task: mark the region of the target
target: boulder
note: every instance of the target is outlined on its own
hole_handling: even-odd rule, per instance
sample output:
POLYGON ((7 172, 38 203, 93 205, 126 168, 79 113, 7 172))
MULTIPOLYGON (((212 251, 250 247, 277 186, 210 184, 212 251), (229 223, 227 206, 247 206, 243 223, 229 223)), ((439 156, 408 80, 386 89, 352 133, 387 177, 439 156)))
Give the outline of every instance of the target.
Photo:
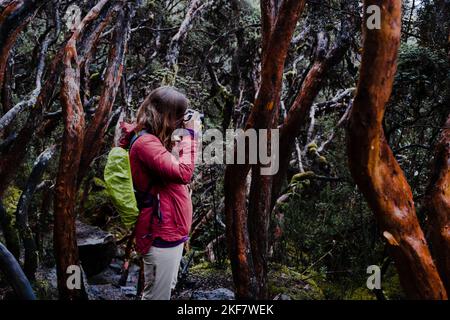
POLYGON ((83 269, 88 277, 98 274, 108 267, 112 260, 116 255, 117 248, 114 237, 113 235, 100 229, 100 228, 88 225, 77 220, 76 225, 77 243, 79 251, 79 256, 83 269))

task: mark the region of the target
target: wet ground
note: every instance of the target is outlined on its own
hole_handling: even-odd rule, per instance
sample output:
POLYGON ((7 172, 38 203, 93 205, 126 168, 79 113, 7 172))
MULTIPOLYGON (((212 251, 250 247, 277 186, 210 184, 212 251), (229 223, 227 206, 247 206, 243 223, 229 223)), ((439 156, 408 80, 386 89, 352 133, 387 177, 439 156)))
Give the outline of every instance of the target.
MULTIPOLYGON (((208 271, 201 269, 192 269, 184 279, 180 279, 172 295, 172 300, 225 300, 234 299, 232 288, 231 274, 227 271, 220 270, 208 271)), ((122 260, 115 258, 107 268, 97 275, 88 278, 88 282, 87 291, 91 300, 132 300, 136 299, 137 287, 139 272, 139 267, 133 263, 130 266, 128 279, 125 287, 118 284, 121 274, 122 260)), ((46 269, 40 269, 37 273, 37 294, 42 299, 57 299, 57 292, 56 271, 53 267, 46 269)))

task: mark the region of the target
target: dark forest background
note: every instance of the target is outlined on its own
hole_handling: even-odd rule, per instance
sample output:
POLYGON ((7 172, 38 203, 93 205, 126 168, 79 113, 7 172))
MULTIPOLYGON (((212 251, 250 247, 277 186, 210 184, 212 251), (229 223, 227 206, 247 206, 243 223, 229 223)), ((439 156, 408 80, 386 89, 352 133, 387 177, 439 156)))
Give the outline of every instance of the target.
MULTIPOLYGON (((85 283, 91 298, 106 299, 131 298, 123 287, 132 288, 138 283, 139 257, 127 248, 129 231, 124 228, 105 190, 103 170, 119 119, 131 119, 146 95, 159 85, 173 85, 187 95, 193 108, 205 114, 204 128, 244 128, 261 85, 264 33, 259 1, 219 0, 207 1, 179 0, 108 1, 97 16, 77 37, 81 109, 74 108, 74 122, 81 111, 84 115, 86 136, 83 143, 74 139, 68 144, 64 133, 71 88, 67 97, 61 96, 61 88, 70 68, 77 70, 74 62, 64 63, 63 50, 74 31, 69 29, 79 7, 82 19, 99 1, 34 1, 16 17, 6 14, 13 1, 0 1, 0 20, 1 62, 4 66, 1 88, 0 155, 1 241, 20 262, 38 297, 44 299, 57 299, 56 276, 57 250, 66 250, 75 239, 66 236, 67 244, 54 249, 54 228, 65 228, 55 220, 57 211, 70 212, 76 218, 79 237, 101 239, 93 254, 78 244, 81 263, 88 273, 85 283), (128 281, 121 288, 117 285, 123 260, 129 256, 132 265, 128 281), (79 173, 61 182, 61 159, 64 155, 66 171, 79 173), (55 193, 65 183, 72 186, 72 191, 58 197, 55 193), (70 162, 73 150, 80 151, 81 164, 70 162), (11 44, 11 30, 17 30, 17 38, 11 44), (103 265, 90 266, 91 260, 102 260, 103 265), (72 202, 72 211, 64 209, 65 202, 72 202)), ((267 237, 267 298, 283 299, 406 299, 395 266, 374 215, 353 179, 349 169, 346 147, 348 117, 357 85, 363 47, 361 31, 363 4, 352 0, 307 0, 293 34, 282 73, 277 125, 282 122, 309 80, 316 86, 303 102, 303 113, 294 125, 293 144, 285 150, 288 160, 285 177, 281 177, 274 190, 267 237), (369 290, 366 286, 368 265, 379 265, 382 272, 382 290, 369 290), (322 68, 319 74, 311 75, 317 66, 322 68)), ((403 1, 401 40, 392 94, 386 108, 383 125, 386 139, 412 190, 417 216, 425 235, 429 239, 429 212, 426 199, 436 144, 449 112, 450 94, 449 42, 450 4, 448 0, 403 1)), ((198 167, 192 184, 194 209, 193 226, 174 298, 193 298, 199 291, 208 292, 220 288, 235 291, 226 239, 225 164, 202 165, 198 167)), ((0 296, 6 299, 15 297, 7 277, 0 277, 0 296)))

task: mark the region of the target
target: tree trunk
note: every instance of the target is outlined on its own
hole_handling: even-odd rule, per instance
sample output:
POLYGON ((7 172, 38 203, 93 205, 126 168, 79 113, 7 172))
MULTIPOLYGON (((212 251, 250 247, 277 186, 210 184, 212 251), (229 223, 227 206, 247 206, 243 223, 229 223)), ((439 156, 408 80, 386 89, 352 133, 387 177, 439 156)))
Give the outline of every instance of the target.
POLYGON ((0 15, 0 87, 2 89, 5 72, 5 70, 11 49, 16 41, 18 35, 42 6, 46 4, 49 0, 42 1, 36 0, 21 0, 23 1, 16 0, 8 3, 3 9, 0 15))
MULTIPOLYGON (((228 250, 231 262, 237 298, 267 298, 267 262, 265 258, 267 254, 268 228, 269 209, 271 194, 271 176, 261 176, 259 164, 252 167, 252 188, 248 215, 249 223, 247 223, 246 192, 247 175, 250 169, 250 164, 228 164, 225 173, 225 209, 227 229, 226 231, 228 250)), ((255 103, 245 129, 271 129, 276 122, 281 88, 283 69, 289 46, 298 18, 304 7, 305 1, 284 0, 276 17, 270 15, 272 10, 267 1, 261 2, 263 30, 264 30, 263 43, 261 83, 255 103), (270 28, 266 28, 267 23, 271 24, 270 28), (269 21, 264 18, 270 16, 269 21)))
POLYGON ((381 28, 369 30, 364 22, 363 31, 363 52, 357 91, 350 116, 348 130, 348 151, 350 171, 356 183, 374 212, 384 236, 389 244, 390 252, 396 264, 402 286, 410 299, 444 299, 448 297, 430 254, 424 235, 420 227, 416 216, 411 189, 385 138, 382 123, 386 105, 391 93, 396 67, 397 54, 400 42, 401 28, 401 0, 385 0, 381 1, 367 0, 364 3, 364 12, 371 5, 378 5, 381 9, 381 28))
MULTIPOLYGON (((47 72, 48 76, 34 106, 31 110, 24 127, 20 130, 15 141, 11 147, 8 153, 0 158, 0 198, 4 192, 16 175, 18 170, 26 155, 27 148, 34 137, 30 132, 35 132, 36 128, 43 124, 43 114, 49 104, 53 98, 63 69, 62 59, 64 55, 64 46, 54 57, 47 72)), ((77 46, 79 51, 80 65, 83 66, 90 56, 90 52, 95 48, 100 38, 100 35, 111 19, 113 7, 111 3, 107 3, 98 14, 98 18, 89 25, 89 32, 81 33, 77 46)), ((43 133, 48 134, 54 129, 58 119, 54 118, 47 121, 49 130, 43 133)))
POLYGON ((35 49, 38 53, 36 58, 37 62, 36 70, 35 89, 30 93, 24 99, 8 110, 0 119, 0 132, 1 132, 8 128, 17 116, 26 109, 36 104, 36 101, 40 93, 42 86, 42 78, 45 66, 46 55, 50 44, 56 41, 60 31, 56 31, 52 38, 50 35, 50 29, 47 29, 41 37, 41 42, 35 49))
POLYGON ((450 291, 450 114, 445 124, 445 127, 436 146, 435 159, 429 186, 427 192, 427 202, 428 216, 430 220, 432 251, 439 272, 448 294, 450 291))
POLYGON ((29 281, 26 277, 20 266, 18 262, 14 257, 2 243, 0 243, 0 269, 4 274, 6 278, 13 288, 19 300, 36 300, 35 296, 29 281))
MULTIPOLYGON (((450 292, 450 112, 445 124, 436 147, 434 163, 431 174, 430 184, 427 190, 426 201, 429 212, 431 231, 432 253, 442 280, 448 295, 450 292)), ((447 49, 448 51, 448 59, 450 63, 450 34, 449 32, 447 49)), ((449 102, 450 96, 447 100, 449 102)))
POLYGON ((128 5, 120 11, 116 25, 108 60, 108 66, 105 74, 104 83, 99 103, 94 116, 85 134, 83 152, 81 157, 80 168, 78 175, 78 185, 80 185, 81 181, 85 175, 91 163, 101 150, 104 144, 104 136, 112 109, 121 80, 127 46, 130 30, 130 22, 133 16, 133 9, 128 5))
POLYGON ((27 148, 34 135, 31 134, 42 121, 42 114, 53 94, 59 79, 59 74, 61 70, 61 61, 63 54, 63 50, 60 50, 54 57, 48 72, 49 76, 37 99, 35 106, 31 111, 24 126, 18 133, 16 138, 8 150, 0 159, 0 198, 2 196, 15 177, 26 155, 27 148))
POLYGON ((32 233, 32 231, 28 223, 29 208, 38 184, 40 183, 43 174, 49 163, 49 162, 55 151, 56 146, 52 146, 39 155, 34 164, 34 166, 19 200, 16 211, 16 223, 25 249, 24 264, 24 271, 28 278, 33 281, 35 280, 35 273, 38 266, 38 249, 32 233))
MULTIPOLYGON (((11 89, 13 78, 13 65, 14 65, 12 56, 10 56, 6 64, 5 69, 3 84, 2 88, 1 89, 1 102, 2 106, 3 114, 7 113, 11 107, 12 103, 12 87, 11 89)), ((2 134, 7 137, 7 132, 6 134, 2 134)))
POLYGON ((86 298, 86 294, 83 286, 79 289, 69 289, 66 284, 68 279, 67 271, 69 266, 79 265, 75 228, 75 214, 74 209, 76 201, 77 187, 77 175, 82 152, 85 126, 84 111, 80 96, 80 58, 77 52, 77 43, 81 34, 85 32, 88 25, 96 19, 108 0, 100 0, 88 13, 83 19, 65 46, 63 62, 64 68, 61 89, 61 103, 63 108, 64 130, 59 167, 56 184, 54 205, 55 209, 54 230, 54 239, 55 255, 57 264, 58 286, 60 298, 70 300, 86 298))

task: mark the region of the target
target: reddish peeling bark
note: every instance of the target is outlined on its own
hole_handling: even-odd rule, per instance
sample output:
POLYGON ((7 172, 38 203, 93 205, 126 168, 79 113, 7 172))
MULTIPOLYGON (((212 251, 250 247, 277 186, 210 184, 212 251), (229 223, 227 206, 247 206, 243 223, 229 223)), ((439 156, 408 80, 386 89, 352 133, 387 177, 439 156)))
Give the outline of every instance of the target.
POLYGON ((43 108, 44 110, 54 92, 54 90, 59 78, 59 73, 61 69, 61 61, 64 50, 60 50, 53 59, 48 71, 49 75, 37 99, 35 106, 31 111, 23 128, 19 132, 13 144, 10 148, 8 153, 4 155, 0 158, 0 198, 2 197, 8 186, 15 177, 25 157, 28 145, 33 137, 32 133, 39 124, 43 108))
POLYGON ((13 107, 4 115, 0 119, 0 131, 7 130, 20 113, 27 109, 29 109, 34 106, 40 93, 42 86, 42 78, 45 65, 46 56, 50 43, 56 41, 58 33, 56 31, 54 38, 50 37, 50 29, 48 29, 40 36, 40 44, 34 49, 38 52, 37 57, 36 75, 35 82, 35 88, 23 99, 13 107))
POLYGON ((435 159, 429 186, 427 192, 427 202, 428 215, 430 222, 430 231, 432 246, 432 251, 439 273, 448 293, 450 290, 450 114, 445 124, 445 127, 436 146, 435 159))
POLYGON ((128 5, 125 10, 121 10, 117 19, 113 41, 110 49, 108 61, 108 66, 105 74, 104 83, 99 103, 94 116, 85 134, 83 152, 81 158, 80 167, 78 175, 78 185, 80 184, 94 158, 98 155, 104 144, 104 135, 107 128, 107 125, 120 83, 122 76, 124 61, 130 29, 130 20, 132 16, 128 5))
POLYGON ((69 266, 79 264, 75 227, 75 214, 74 209, 76 201, 77 187, 77 176, 83 145, 85 123, 83 106, 80 97, 80 60, 77 50, 77 43, 81 35, 89 24, 97 18, 102 8, 109 0, 100 0, 88 13, 83 19, 65 46, 63 62, 64 68, 60 95, 63 109, 64 127, 59 167, 55 188, 54 209, 55 213, 54 222, 54 244, 57 269, 59 295, 61 299, 71 300, 85 298, 84 288, 78 289, 69 289, 66 283, 69 276, 66 272, 69 266))
MULTIPOLYGON (((34 106, 31 110, 24 127, 19 132, 17 138, 7 154, 3 155, 0 159, 0 198, 16 175, 26 155, 27 149, 31 142, 34 136, 30 132, 35 132, 37 127, 43 125, 43 110, 46 110, 50 102, 53 98, 63 69, 63 65, 62 61, 64 53, 64 47, 57 52, 51 63, 47 72, 48 76, 34 106)), ((91 57, 91 52, 96 46, 99 40, 101 34, 111 19, 113 7, 111 3, 107 3, 102 9, 95 20, 88 26, 89 30, 81 34, 77 45, 81 67, 86 65, 86 60, 91 57)), ((48 130, 44 133, 48 134, 54 129, 59 121, 57 117, 46 121, 48 130)))
POLYGON ((34 0, 23 0, 21 1, 17 0, 15 1, 9 1, 3 9, 0 15, 0 88, 2 88, 4 79, 4 74, 11 48, 13 47, 18 35, 29 22, 41 7, 46 4, 49 0, 42 1, 34 0))
POLYGON ((327 76, 330 70, 341 61, 349 47, 349 40, 348 29, 343 31, 336 43, 331 49, 327 49, 327 39, 323 36, 318 36, 318 40, 314 63, 308 72, 294 101, 290 108, 281 128, 280 127, 279 168, 277 174, 273 177, 272 188, 271 208, 273 208, 287 174, 292 149, 295 143, 295 139, 300 133, 307 120, 314 101, 321 89, 323 81, 327 76))
MULTIPOLYGON (((12 58, 10 57, 7 62, 6 66, 5 67, 3 85, 1 89, 1 102, 3 111, 3 115, 4 114, 11 109, 12 103, 11 81, 13 80, 13 67, 12 58)), ((7 136, 6 134, 3 136, 7 136)))
MULTIPOLYGON (((431 175, 430 184, 427 190, 426 203, 429 212, 428 216, 430 221, 430 230, 432 246, 432 252, 440 275, 448 294, 450 291, 450 114, 449 114, 436 147, 435 157, 431 175)), ((450 33, 448 39, 448 59, 450 62, 450 33)))
MULTIPOLYGON (((240 165, 235 164, 227 166, 225 173, 225 209, 227 229, 227 242, 237 297, 246 299, 255 298, 267 298, 267 262, 265 258, 267 253, 269 207, 271 195, 271 176, 260 176, 259 166, 253 166, 252 187, 248 216, 249 222, 247 224, 246 191, 246 180, 250 168, 249 164, 240 165)), ((261 5, 263 21, 264 40, 262 58, 261 85, 245 129, 271 128, 276 121, 281 88, 283 69, 291 39, 298 19, 304 7, 305 1, 284 0, 281 4, 276 17, 272 16, 275 12, 268 1, 263 1, 261 5), (272 27, 267 27, 268 22, 272 27)))
POLYGON ((368 30, 364 23, 363 30, 363 50, 359 81, 349 121, 348 132, 348 153, 350 170, 356 183, 374 212, 383 234, 389 245, 390 252, 395 262, 402 286, 410 299, 444 299, 448 297, 430 254, 424 235, 420 227, 416 216, 411 189, 385 138, 382 123, 386 105, 391 93, 396 69, 396 62, 401 32, 401 0, 385 0, 381 1, 367 0, 364 3, 364 12, 369 5, 379 5, 381 9, 381 29, 368 30))
POLYGON ((277 13, 279 7, 280 1, 278 0, 261 0, 261 18, 262 40, 262 52, 263 54, 268 51, 267 48, 270 42, 270 38, 276 21, 277 13))
POLYGON ((80 78, 81 84, 80 93, 82 98, 83 106, 87 103, 91 97, 90 86, 89 88, 90 80, 90 73, 89 68, 91 61, 93 58, 102 33, 106 27, 110 24, 115 12, 121 9, 121 3, 114 4, 114 2, 109 2, 103 7, 95 21, 94 21, 88 26, 86 31, 81 37, 78 46, 78 54, 82 57, 82 61, 80 64, 80 78))

